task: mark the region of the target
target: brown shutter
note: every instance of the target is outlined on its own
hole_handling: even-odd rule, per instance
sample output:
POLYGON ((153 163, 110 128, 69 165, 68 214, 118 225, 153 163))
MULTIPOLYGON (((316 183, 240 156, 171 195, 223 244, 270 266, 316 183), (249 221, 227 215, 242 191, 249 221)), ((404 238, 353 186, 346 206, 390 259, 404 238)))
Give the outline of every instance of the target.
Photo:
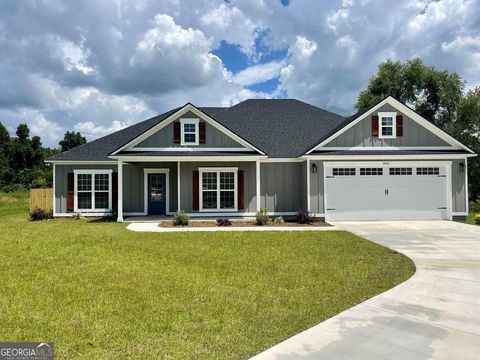
POLYGON ((401 115, 397 115, 396 118, 396 136, 403 136, 403 116, 401 115))
POLYGON ((237 185, 238 197, 238 210, 244 210, 244 172, 243 170, 239 170, 238 173, 237 185))
POLYGON ((202 121, 202 122, 199 123, 199 143, 201 144, 205 144, 206 140, 206 123, 202 121))
POLYGON ((195 171, 197 170, 193 171, 192 188, 193 202, 192 206, 194 211, 196 210, 197 212, 199 209, 199 171, 195 171))
POLYGON ((114 213, 117 213, 118 209, 118 174, 117 172, 113 172, 112 175, 112 209, 114 213))
POLYGON ((372 136, 379 136, 379 119, 378 115, 373 115, 372 118, 372 136))
POLYGON ((67 211, 73 211, 74 209, 74 173, 68 173, 67 176, 67 211))
POLYGON ((180 126, 181 126, 180 122, 174 122, 174 143, 176 144, 180 144, 181 142, 181 130, 180 126))

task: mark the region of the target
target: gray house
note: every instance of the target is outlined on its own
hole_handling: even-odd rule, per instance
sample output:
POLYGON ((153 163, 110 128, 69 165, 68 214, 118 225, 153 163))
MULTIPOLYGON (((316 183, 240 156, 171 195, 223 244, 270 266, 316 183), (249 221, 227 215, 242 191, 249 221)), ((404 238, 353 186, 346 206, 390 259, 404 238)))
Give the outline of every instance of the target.
POLYGON ((466 216, 468 212, 467 176, 467 159, 476 155, 468 148, 392 97, 388 97, 369 108, 347 118, 296 100, 248 100, 231 107, 196 107, 190 103, 48 159, 54 170, 54 216, 69 216, 76 212, 93 216, 116 213, 120 222, 127 216, 163 214, 170 215, 181 209, 193 216, 250 216, 264 206, 271 215, 292 215, 299 209, 307 209, 315 216, 331 220, 408 219, 449 219, 466 216))

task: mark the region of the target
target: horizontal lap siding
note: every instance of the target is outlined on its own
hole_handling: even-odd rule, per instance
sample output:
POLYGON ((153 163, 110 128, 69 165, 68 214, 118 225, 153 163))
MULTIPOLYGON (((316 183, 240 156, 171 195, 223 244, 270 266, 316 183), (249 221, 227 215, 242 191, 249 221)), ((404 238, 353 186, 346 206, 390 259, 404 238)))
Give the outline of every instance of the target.
POLYGON ((262 163, 260 172, 261 176, 261 206, 266 208, 268 212, 294 212, 299 209, 306 208, 306 162, 287 162, 285 163, 262 163))
POLYGON ((400 136, 395 139, 381 139, 377 137, 372 137, 372 132, 371 115, 370 115, 328 143, 325 147, 372 147, 376 146, 381 147, 432 146, 448 146, 450 145, 434 134, 390 105, 386 104, 373 114, 380 112, 395 112, 399 115, 403 115, 403 136, 400 136))
POLYGON ((181 200, 181 208, 187 212, 193 212, 192 183, 192 173, 202 167, 215 167, 219 168, 226 167, 236 167, 240 170, 244 170, 244 201, 245 209, 242 211, 249 212, 256 212, 256 187, 255 183, 256 175, 255 173, 256 169, 256 164, 253 162, 181 162, 181 182, 180 186, 181 200))

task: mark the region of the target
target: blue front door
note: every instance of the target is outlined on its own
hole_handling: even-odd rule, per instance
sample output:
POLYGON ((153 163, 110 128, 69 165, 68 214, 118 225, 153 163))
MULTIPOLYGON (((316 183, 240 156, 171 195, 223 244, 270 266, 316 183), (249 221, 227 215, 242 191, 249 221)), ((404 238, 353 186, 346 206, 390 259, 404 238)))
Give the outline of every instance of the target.
POLYGON ((165 214, 166 210, 166 174, 148 174, 148 214, 165 214))

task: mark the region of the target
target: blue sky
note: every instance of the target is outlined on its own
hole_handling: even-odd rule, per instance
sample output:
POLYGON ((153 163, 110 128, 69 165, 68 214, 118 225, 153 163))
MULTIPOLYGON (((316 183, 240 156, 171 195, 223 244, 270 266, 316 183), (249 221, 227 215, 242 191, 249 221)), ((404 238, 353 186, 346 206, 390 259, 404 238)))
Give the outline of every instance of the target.
POLYGON ((201 106, 229 106, 249 98, 296 98, 343 115, 351 113, 359 92, 367 85, 379 63, 388 59, 403 61, 416 57, 438 68, 456 72, 467 81, 466 90, 480 85, 480 0, 404 0, 395 2, 388 0, 334 0, 328 1, 286 0, 128 0, 78 1, 45 0, 27 1, 5 0, 0 3, 0 120, 13 134, 19 122, 28 122, 33 135, 40 135, 45 145, 56 146, 66 130, 79 131, 91 140, 188 102, 201 106))

